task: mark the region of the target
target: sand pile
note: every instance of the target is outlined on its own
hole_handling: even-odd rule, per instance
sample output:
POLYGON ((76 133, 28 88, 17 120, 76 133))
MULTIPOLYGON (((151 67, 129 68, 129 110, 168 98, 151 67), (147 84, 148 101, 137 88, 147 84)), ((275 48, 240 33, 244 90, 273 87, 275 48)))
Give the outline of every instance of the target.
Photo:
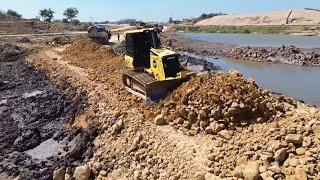
POLYGON ((282 96, 273 94, 265 90, 261 89, 252 81, 245 81, 240 73, 233 71, 227 74, 219 73, 204 75, 192 79, 188 82, 184 84, 172 93, 166 100, 162 102, 159 109, 162 109, 162 114, 156 118, 156 121, 161 121, 161 118, 165 119, 167 123, 177 128, 179 128, 191 134, 195 134, 201 132, 205 132, 209 134, 216 134, 225 129, 232 129, 238 126, 245 126, 251 123, 258 122, 262 122, 282 116, 287 110, 295 106, 294 100, 286 99, 282 96))
POLYGON ((253 25, 282 25, 287 24, 287 18, 289 15, 288 22, 289 25, 320 25, 320 11, 316 10, 298 9, 296 10, 292 10, 292 13, 290 14, 291 10, 271 12, 243 15, 228 15, 218 16, 198 22, 195 24, 199 26, 218 25, 232 26, 253 25))

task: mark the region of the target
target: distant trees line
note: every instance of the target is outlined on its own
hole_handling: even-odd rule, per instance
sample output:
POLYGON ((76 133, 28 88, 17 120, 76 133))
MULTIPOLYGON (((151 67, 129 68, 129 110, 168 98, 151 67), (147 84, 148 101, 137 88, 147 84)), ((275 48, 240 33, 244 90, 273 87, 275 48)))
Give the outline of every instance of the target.
MULTIPOLYGON (((76 19, 76 18, 79 13, 79 11, 74 7, 69 7, 71 8, 67 8, 63 13, 64 18, 65 17, 62 21, 65 23, 71 23, 76 25, 81 23, 80 22, 80 21, 76 19)), ((49 8, 47 9, 41 9, 39 12, 39 16, 45 21, 51 22, 54 17, 55 11, 49 8)), ((0 10, 0 17, 8 16, 22 18, 22 15, 17 12, 13 10, 10 9, 5 12, 0 10)))
POLYGON ((5 12, 0 10, 0 15, 1 17, 5 16, 9 16, 21 18, 22 16, 22 15, 13 10, 10 9, 5 12))
MULTIPOLYGON (((79 13, 78 9, 74 7, 71 7, 66 9, 63 13, 64 18, 63 18, 62 22, 66 23, 70 23, 76 25, 80 24, 80 20, 76 19, 79 13)), ((52 21, 54 17, 55 11, 49 8, 44 8, 46 9, 41 9, 39 12, 39 19, 41 18, 45 21, 51 22, 52 21)), ((227 15, 224 13, 218 12, 220 13, 204 13, 199 16, 200 17, 189 19, 190 22, 196 22, 213 17, 223 15, 227 15)), ((10 9, 5 12, 0 10, 0 18, 5 16, 9 16, 21 18, 23 16, 17 12, 13 10, 10 9)), ((134 19, 123 19, 125 20, 120 20, 115 23, 122 24, 138 24, 143 22, 139 21, 138 21, 134 19)), ((102 23, 109 23, 109 21, 105 21, 103 22, 99 22, 102 23)), ((57 20, 55 21, 60 21, 61 23, 61 20, 57 20)))
MULTIPOLYGON (((65 23, 71 23, 75 25, 81 24, 80 23, 80 21, 76 19, 75 19, 79 13, 79 12, 76 7, 71 7, 69 8, 68 8, 64 11, 63 16, 65 16, 62 21, 65 23)), ((56 12, 49 8, 47 9, 43 9, 39 11, 39 14, 42 19, 46 21, 51 22, 53 18, 55 13, 56 12)))

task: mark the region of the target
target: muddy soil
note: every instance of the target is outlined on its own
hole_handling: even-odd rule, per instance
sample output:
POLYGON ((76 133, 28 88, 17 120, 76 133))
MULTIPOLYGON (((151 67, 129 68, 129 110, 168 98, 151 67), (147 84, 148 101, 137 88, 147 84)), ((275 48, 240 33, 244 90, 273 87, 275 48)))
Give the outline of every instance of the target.
MULTIPOLYGON (((44 71, 38 70, 33 66, 25 61, 11 58, 11 62, 0 62, 0 120, 0 173, 5 173, 12 177, 19 176, 20 179, 52 179, 52 173, 58 167, 68 165, 71 169, 84 161, 88 161, 93 154, 93 149, 92 140, 99 134, 96 128, 67 128, 68 124, 72 124, 76 116, 81 113, 86 105, 87 98, 85 93, 74 88, 63 79, 60 80, 59 86, 54 85, 44 71)), ((9 45, 3 52, 11 52, 12 47, 14 47, 14 53, 18 48, 15 46, 9 45)), ((4 54, 0 57, 6 57, 13 53, 4 54)))
POLYGON ((6 43, 0 43, 0 62, 5 62, 12 61, 16 60, 26 54, 26 50, 15 45, 6 43))

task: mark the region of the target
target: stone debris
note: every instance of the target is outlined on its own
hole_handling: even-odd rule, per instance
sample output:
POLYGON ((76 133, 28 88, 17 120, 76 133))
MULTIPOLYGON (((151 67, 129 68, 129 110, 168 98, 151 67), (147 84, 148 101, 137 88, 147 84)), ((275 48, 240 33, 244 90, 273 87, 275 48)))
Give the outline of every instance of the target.
POLYGON ((188 131, 193 134, 204 132, 208 134, 217 134, 225 139, 230 139, 233 134, 223 129, 231 129, 237 127, 245 126, 251 123, 259 122, 260 123, 272 120, 280 116, 285 116, 286 104, 290 104, 295 108, 296 104, 292 99, 287 99, 282 96, 271 93, 260 88, 254 83, 243 79, 241 74, 231 70, 229 74, 219 73, 215 73, 199 76, 192 79, 184 84, 176 90, 164 101, 160 102, 159 109, 163 117, 169 124, 186 132, 188 131))
POLYGON ((283 46, 279 48, 260 48, 247 46, 247 47, 234 48, 230 49, 220 50, 216 52, 213 52, 214 54, 223 56, 235 59, 241 59, 257 61, 274 63, 293 64, 303 66, 301 65, 312 66, 320 66, 320 55, 316 53, 312 52, 304 52, 300 49, 295 47, 296 46, 283 46))
POLYGON ((84 166, 80 166, 76 167, 74 174, 74 176, 75 180, 88 180, 90 179, 91 171, 90 167, 86 165, 82 165, 84 166))

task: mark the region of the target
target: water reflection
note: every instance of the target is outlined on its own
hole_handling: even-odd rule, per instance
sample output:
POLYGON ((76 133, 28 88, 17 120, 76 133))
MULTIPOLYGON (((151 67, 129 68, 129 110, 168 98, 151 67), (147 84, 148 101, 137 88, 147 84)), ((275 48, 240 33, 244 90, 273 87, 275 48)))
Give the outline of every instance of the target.
POLYGON ((283 35, 261 34, 245 34, 223 33, 178 33, 183 35, 188 38, 205 41, 214 42, 218 42, 243 46, 267 47, 279 47, 283 45, 294 45, 300 48, 320 48, 320 36, 303 36, 283 35))
POLYGON ((213 57, 208 57, 207 60, 221 67, 223 71, 229 71, 230 69, 234 69, 242 72, 245 78, 251 77, 261 86, 272 91, 282 93, 288 96, 292 97, 296 99, 302 100, 312 105, 320 106, 320 77, 319 79, 320 72, 320 68, 314 67, 305 67, 292 65, 278 64, 273 64, 261 62, 242 60, 225 59, 225 58, 214 59, 213 57))

